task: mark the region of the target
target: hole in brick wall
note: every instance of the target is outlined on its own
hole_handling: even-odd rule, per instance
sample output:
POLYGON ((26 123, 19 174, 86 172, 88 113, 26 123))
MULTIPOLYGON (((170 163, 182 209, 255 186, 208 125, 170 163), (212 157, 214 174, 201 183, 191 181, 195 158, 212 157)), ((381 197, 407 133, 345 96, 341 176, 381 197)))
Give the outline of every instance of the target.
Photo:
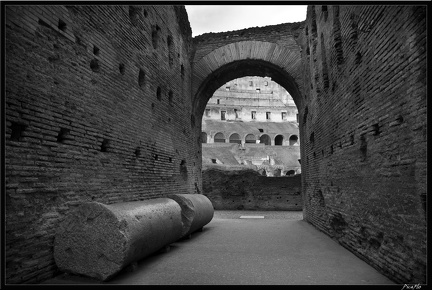
POLYGON ((426 193, 422 193, 421 195, 420 193, 420 198, 422 205, 423 210, 425 214, 425 218, 427 215, 426 199, 426 193))
POLYGON ((157 160, 158 160, 158 154, 152 154, 154 159, 157 160))
POLYGON ((65 32, 67 27, 66 23, 62 20, 60 18, 58 22, 58 27, 61 31, 65 32))
POLYGON ((263 132, 265 130, 261 129, 257 129, 260 131, 258 132, 263 132))
POLYGON ((306 49, 306 54, 309 55, 310 55, 310 51, 309 44, 306 49))
POLYGON ((322 156, 324 156, 324 150, 322 150, 322 156))
POLYGON ((129 6, 129 17, 131 22, 135 27, 138 23, 140 10, 140 8, 132 6, 129 6))
POLYGON ((324 88, 325 89, 329 87, 328 69, 327 64, 326 51, 325 46, 323 32, 321 35, 321 44, 322 62, 322 73, 324 88))
POLYGON ((141 155, 141 151, 140 147, 136 147, 135 152, 134 153, 136 157, 139 157, 141 155))
POLYGON ((187 170, 186 161, 183 159, 180 164, 180 174, 184 180, 187 180, 188 174, 187 170))
POLYGON ((57 142, 62 143, 66 140, 69 133, 70 133, 70 129, 62 128, 61 128, 58 134, 57 138, 57 142))
POLYGON ((151 105, 152 110, 153 109, 155 109, 155 104, 153 102, 151 105))
POLYGON ((352 135, 354 134, 350 135, 350 140, 352 146, 354 143, 354 135, 352 135))
POLYGON ((360 145, 361 159, 363 161, 365 161, 367 157, 367 142, 364 134, 363 133, 360 137, 360 145))
POLYGON ((100 49, 98 47, 94 45, 93 48, 93 54, 98 56, 100 51, 100 49))
POLYGON ((184 76, 185 71, 184 73, 184 67, 185 66, 181 65, 181 77, 183 80, 184 76))
POLYGON ((173 48, 174 50, 173 45, 172 36, 167 36, 168 55, 168 60, 170 69, 173 65, 173 61, 174 57, 173 56, 174 53, 173 48))
POLYGON ((12 133, 11 131, 10 140, 13 141, 21 141, 22 137, 22 134, 25 130, 27 126, 26 125, 14 122, 12 122, 11 127, 12 133))
POLYGON ((376 136, 380 134, 381 133, 379 124, 377 123, 372 125, 373 135, 376 136))
POLYGON ((125 65, 121 63, 119 65, 119 70, 122 75, 126 74, 125 73, 125 65))
POLYGON ((107 152, 107 151, 109 147, 109 140, 107 139, 103 139, 101 146, 101 150, 99 151, 103 152, 107 152))
POLYGON ((370 247, 374 249, 374 250, 378 250, 380 248, 381 244, 381 242, 374 238, 372 238, 368 241, 370 246, 370 247))
POLYGON ((308 26, 306 26, 305 29, 305 35, 308 36, 308 26))
POLYGON ((173 92, 170 90, 168 94, 168 100, 170 105, 173 105, 173 92))
POLYGON ((160 29, 158 25, 153 25, 152 28, 152 44, 154 49, 157 49, 159 40, 160 29))
POLYGON ((191 114, 191 127, 194 128, 195 126, 195 116, 191 114))
POLYGON ((357 52, 356 55, 355 60, 355 64, 357 65, 361 64, 362 58, 362 56, 360 52, 357 52))
POLYGON ((161 101, 161 89, 159 86, 157 89, 156 96, 159 101, 161 101))
POLYGON ((330 147, 330 154, 333 154, 334 153, 334 149, 332 144, 330 147))
POLYGON ((100 67, 99 62, 97 59, 93 59, 92 61, 91 59, 90 66, 91 70, 94 72, 98 72, 100 71, 100 67))
POLYGON ((326 5, 323 5, 321 10, 323 14, 324 20, 325 21, 327 21, 328 16, 328 12, 327 7, 326 5))
POLYGON ((319 189, 318 189, 315 196, 316 196, 318 203, 321 207, 325 207, 325 201, 322 191, 319 189))
POLYGON ((346 228, 348 224, 346 222, 343 217, 340 213, 335 213, 331 219, 330 221, 330 225, 333 229, 335 232, 340 233, 346 228))
POLYGON ((148 13, 146 9, 144 9, 144 16, 147 17, 148 15, 148 13))
POLYGON ((39 19, 38 22, 38 24, 45 27, 52 28, 51 26, 41 19, 39 19))
POLYGON ((312 20, 311 18, 312 26, 312 30, 311 32, 313 37, 316 37, 317 35, 317 30, 316 17, 315 6, 313 5, 311 5, 312 17, 311 16, 312 20))
POLYGON ((399 124, 403 123, 404 119, 403 116, 399 116, 396 118, 396 122, 399 124))
POLYGON ((138 79, 138 83, 141 88, 145 85, 145 73, 143 69, 140 69, 138 79))
POLYGON ((171 162, 172 164, 172 157, 170 157, 168 159, 170 164, 171 162))
POLYGON ((315 145, 313 144, 315 140, 314 133, 313 131, 310 136, 310 141, 312 144, 312 146, 315 145))
POLYGON ((313 153, 313 157, 315 158, 316 157, 316 153, 314 151, 313 153))

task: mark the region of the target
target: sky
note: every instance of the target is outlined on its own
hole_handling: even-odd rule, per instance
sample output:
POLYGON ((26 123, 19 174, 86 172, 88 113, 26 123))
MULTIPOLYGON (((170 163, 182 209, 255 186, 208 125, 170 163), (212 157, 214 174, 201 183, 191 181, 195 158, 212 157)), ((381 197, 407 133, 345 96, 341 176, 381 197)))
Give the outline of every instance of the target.
POLYGON ((306 13, 307 5, 185 5, 188 15, 193 37, 204 33, 215 32, 223 32, 254 27, 259 27, 284 23, 300 22, 306 20, 306 13))

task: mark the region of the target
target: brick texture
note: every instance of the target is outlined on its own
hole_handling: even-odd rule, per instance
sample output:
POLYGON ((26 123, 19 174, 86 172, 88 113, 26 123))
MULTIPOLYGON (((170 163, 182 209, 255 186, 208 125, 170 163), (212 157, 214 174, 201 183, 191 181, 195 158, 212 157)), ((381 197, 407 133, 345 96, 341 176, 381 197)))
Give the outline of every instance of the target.
POLYGON ((218 168, 207 168, 203 170, 203 194, 207 196, 211 201, 216 210, 302 210, 301 185, 301 178, 299 174, 291 177, 268 177, 262 176, 257 172, 252 169, 227 170, 222 167, 218 168))
POLYGON ((201 121, 206 103, 216 89, 229 80, 245 76, 268 76, 285 88, 293 98, 299 111, 301 150, 301 195, 305 219, 397 283, 426 283, 426 277, 426 44, 426 6, 309 6, 305 22, 205 35, 193 39, 184 6, 33 6, 5 5, 5 89, 6 93, 5 112, 6 223, 5 252, 6 283, 36 283, 57 274, 52 248, 56 226, 68 212, 84 202, 92 200, 107 203, 149 199, 175 193, 202 193, 201 156, 201 121))
POLYGON ((97 201, 107 204, 153 198, 178 193, 194 193, 201 185, 195 174, 199 171, 194 148, 188 145, 196 137, 191 125, 190 76, 191 32, 184 7, 166 6, 5 6, 6 58, 6 155, 6 283, 36 283, 57 274, 52 249, 56 227, 66 214, 85 201, 97 201), (160 97, 156 94, 160 87, 160 97))
POLYGON ((425 206, 426 184, 426 49, 426 7, 407 6, 308 6, 302 55, 304 68, 303 78, 308 99, 300 110, 300 133, 302 137, 302 186, 304 202, 304 215, 308 221, 396 282, 401 283, 426 283, 426 219, 425 206))

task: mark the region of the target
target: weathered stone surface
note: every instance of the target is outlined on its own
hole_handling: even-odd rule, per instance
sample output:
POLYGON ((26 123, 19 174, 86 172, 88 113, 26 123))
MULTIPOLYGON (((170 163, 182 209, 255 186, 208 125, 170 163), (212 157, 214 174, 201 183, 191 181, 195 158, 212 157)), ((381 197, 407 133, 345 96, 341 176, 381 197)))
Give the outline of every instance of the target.
POLYGON ((203 192, 211 201, 216 210, 301 210, 303 203, 301 193, 301 175, 280 177, 266 177, 251 169, 241 169, 240 167, 235 170, 231 168, 225 168, 221 166, 205 167, 202 173, 203 183, 203 192))
POLYGON ((211 202, 206 196, 199 194, 176 194, 168 196, 176 201, 182 208, 182 218, 183 224, 182 237, 190 234, 202 228, 212 220, 214 214, 214 210, 213 206, 211 202))
POLYGON ((61 271, 88 276, 104 281, 109 279, 130 263, 140 259, 179 239, 182 233, 181 208, 174 200, 166 198, 158 198, 150 200, 106 205, 96 202, 86 203, 82 205, 75 211, 69 214, 60 225, 55 237, 54 248, 54 256, 56 264, 61 271))

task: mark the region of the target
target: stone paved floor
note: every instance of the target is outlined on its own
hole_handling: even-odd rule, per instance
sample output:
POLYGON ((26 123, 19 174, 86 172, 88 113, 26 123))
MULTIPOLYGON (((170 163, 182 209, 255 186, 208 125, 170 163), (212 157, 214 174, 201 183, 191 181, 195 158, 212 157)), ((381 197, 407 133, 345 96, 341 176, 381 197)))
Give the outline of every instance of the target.
POLYGON ((133 271, 129 266, 108 282, 101 282, 86 278, 67 275, 61 275, 42 284, 76 284, 143 285, 334 285, 381 285, 394 283, 343 247, 302 219, 302 212, 240 211, 216 211, 213 220, 200 232, 194 233, 191 239, 184 239, 171 244, 169 252, 158 252, 139 261, 133 271), (240 216, 264 216, 264 219, 241 219, 240 216))

